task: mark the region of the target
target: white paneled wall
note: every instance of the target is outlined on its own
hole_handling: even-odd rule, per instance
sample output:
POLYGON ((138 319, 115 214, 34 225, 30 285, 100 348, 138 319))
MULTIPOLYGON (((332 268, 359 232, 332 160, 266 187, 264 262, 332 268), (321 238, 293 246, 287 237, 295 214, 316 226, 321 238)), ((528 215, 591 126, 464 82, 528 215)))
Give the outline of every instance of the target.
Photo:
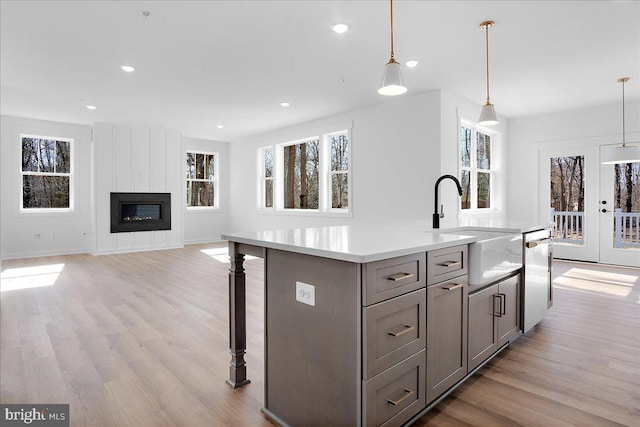
POLYGON ((179 247, 184 244, 183 231, 183 162, 182 137, 181 133, 142 126, 100 123, 95 126, 95 190, 96 222, 96 245, 94 253, 99 254, 179 247), (110 192, 171 192, 171 208, 172 226, 171 230, 128 233, 110 233, 110 192))

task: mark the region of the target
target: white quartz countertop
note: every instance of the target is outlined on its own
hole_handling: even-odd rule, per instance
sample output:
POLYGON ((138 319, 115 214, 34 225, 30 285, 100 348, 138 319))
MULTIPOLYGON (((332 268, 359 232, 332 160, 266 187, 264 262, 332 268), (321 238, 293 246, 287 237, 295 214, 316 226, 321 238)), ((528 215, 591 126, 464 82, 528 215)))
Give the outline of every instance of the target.
MULTIPOLYGON (((364 263, 426 251, 475 242, 477 237, 454 234, 447 234, 447 229, 432 230, 429 224, 424 221, 360 225, 347 225, 256 231, 224 234, 221 238, 234 242, 294 252, 352 262, 364 263)), ((507 232, 520 233, 542 229, 549 224, 538 225, 504 221, 500 222, 493 220, 489 222, 476 222, 449 229, 458 233, 466 228, 507 232)))
POLYGON ((441 231, 434 233, 426 227, 421 229, 417 226, 406 224, 385 224, 381 225, 351 225, 316 227, 292 229, 259 231, 225 234, 221 238, 234 242, 300 253, 352 262, 363 263, 447 247, 474 242, 478 238, 471 236, 449 235, 441 231))

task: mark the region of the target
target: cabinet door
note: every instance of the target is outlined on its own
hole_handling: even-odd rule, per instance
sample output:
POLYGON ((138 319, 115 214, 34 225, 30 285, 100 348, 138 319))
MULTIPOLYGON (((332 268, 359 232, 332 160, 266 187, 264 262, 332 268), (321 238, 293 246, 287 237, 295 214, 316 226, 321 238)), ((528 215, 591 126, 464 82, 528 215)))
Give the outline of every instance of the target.
POLYGON ((516 275, 499 283, 498 295, 502 300, 500 310, 501 316, 496 318, 497 322, 498 336, 498 347, 502 346, 519 333, 519 297, 520 275, 516 275))
POLYGON ((468 339, 468 370, 472 370, 498 349, 498 340, 496 324, 496 316, 501 308, 500 301, 498 294, 498 285, 496 284, 480 291, 469 296, 468 339))
POLYGON ((427 290, 427 403, 432 401, 461 379, 467 374, 467 307, 468 301, 467 276, 462 276, 446 282, 431 286, 427 290))

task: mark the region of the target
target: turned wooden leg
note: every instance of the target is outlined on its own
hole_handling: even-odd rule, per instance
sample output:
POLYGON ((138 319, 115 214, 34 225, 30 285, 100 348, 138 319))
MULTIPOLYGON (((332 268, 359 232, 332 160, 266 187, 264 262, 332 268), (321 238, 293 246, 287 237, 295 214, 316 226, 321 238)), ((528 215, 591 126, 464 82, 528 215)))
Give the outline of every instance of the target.
POLYGON ((232 242, 229 243, 230 267, 229 272, 229 337, 231 358, 229 372, 229 378, 226 382, 235 389, 250 382, 247 378, 246 365, 244 358, 246 350, 246 291, 245 287, 246 281, 245 271, 243 267, 244 257, 243 253, 237 253, 235 244, 232 242))

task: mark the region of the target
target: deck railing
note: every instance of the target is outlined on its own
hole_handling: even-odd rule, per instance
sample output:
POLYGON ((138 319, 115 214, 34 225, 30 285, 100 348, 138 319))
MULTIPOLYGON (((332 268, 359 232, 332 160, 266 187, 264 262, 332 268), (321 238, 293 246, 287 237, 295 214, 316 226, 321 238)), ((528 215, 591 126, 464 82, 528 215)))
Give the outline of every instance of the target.
POLYGON ((555 211, 555 209, 551 208, 551 218, 554 224, 554 240, 557 242, 562 242, 583 245, 584 243, 584 212, 555 211))
MULTIPOLYGON (((584 245, 584 212, 566 211, 555 211, 552 207, 551 212, 551 218, 554 225, 554 237, 556 242, 561 242, 584 245)), ((614 210, 614 248, 640 248, 640 213, 633 213, 623 212, 619 208, 614 210)))
POLYGON ((615 231, 614 247, 619 248, 640 247, 640 213, 636 213, 622 212, 622 209, 614 209, 614 233, 615 231))

